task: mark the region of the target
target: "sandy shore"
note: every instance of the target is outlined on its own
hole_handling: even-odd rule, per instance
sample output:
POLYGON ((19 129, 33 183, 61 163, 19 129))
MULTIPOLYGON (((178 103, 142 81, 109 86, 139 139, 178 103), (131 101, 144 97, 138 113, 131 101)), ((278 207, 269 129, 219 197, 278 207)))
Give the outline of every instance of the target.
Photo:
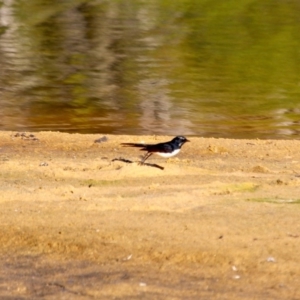
POLYGON ((0 132, 0 165, 1 169, 0 194, 1 213, 0 254, 0 299, 300 299, 300 256, 300 228, 299 224, 300 202, 300 141, 206 139, 191 137, 178 156, 168 160, 153 155, 148 162, 162 166, 164 170, 151 166, 139 166, 137 162, 141 153, 137 149, 120 147, 121 142, 143 142, 155 143, 170 139, 170 137, 140 136, 121 136, 107 135, 107 141, 95 143, 103 135, 87 135, 46 132, 19 134, 15 132, 0 132), (130 163, 119 160, 111 161, 118 158, 134 161, 130 163))

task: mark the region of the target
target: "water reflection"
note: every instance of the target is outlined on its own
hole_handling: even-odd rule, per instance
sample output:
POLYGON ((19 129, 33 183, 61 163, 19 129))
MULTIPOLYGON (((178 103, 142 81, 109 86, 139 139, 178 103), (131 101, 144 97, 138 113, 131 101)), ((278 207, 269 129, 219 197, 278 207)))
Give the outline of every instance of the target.
POLYGON ((1 65, 0 78, 0 130, 51 130, 131 134, 177 134, 240 138, 297 138, 299 130, 300 91, 299 78, 299 18, 300 6, 297 1, 273 2, 242 1, 238 2, 181 0, 175 2, 164 0, 97 1, 79 0, 60 1, 40 0, 3 0, 0 9, 0 61, 1 65))

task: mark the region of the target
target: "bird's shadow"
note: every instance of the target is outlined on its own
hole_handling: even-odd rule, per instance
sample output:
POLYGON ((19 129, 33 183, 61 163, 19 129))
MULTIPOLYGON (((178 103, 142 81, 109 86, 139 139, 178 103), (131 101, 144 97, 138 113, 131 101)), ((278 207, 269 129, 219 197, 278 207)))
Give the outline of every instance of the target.
MULTIPOLYGON (((156 164, 145 163, 141 163, 138 165, 145 166, 154 167, 160 169, 160 170, 164 170, 164 167, 161 166, 156 164)), ((121 158, 116 158, 112 159, 112 163, 114 161, 119 161, 127 163, 134 163, 133 161, 120 157, 121 158)))

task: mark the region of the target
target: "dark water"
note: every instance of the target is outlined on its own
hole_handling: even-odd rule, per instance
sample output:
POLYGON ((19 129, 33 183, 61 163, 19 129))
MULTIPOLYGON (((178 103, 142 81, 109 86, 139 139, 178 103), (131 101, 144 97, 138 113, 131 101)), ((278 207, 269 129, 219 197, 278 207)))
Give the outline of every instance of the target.
POLYGON ((6 0, 1 2, 0 13, 0 130, 53 130, 88 133, 145 134, 177 134, 239 138, 297 138, 300 131, 300 1, 259 1, 243 0, 239 1, 163 0, 97 0, 93 1, 75 0, 6 0))

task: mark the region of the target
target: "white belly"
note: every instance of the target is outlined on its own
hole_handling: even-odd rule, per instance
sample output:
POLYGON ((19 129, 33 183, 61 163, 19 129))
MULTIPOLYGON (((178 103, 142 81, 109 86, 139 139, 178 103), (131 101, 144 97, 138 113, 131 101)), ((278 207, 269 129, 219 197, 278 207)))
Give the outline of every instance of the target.
POLYGON ((171 153, 162 153, 156 152, 156 154, 162 157, 168 158, 176 155, 180 152, 180 149, 178 149, 176 150, 171 153))

